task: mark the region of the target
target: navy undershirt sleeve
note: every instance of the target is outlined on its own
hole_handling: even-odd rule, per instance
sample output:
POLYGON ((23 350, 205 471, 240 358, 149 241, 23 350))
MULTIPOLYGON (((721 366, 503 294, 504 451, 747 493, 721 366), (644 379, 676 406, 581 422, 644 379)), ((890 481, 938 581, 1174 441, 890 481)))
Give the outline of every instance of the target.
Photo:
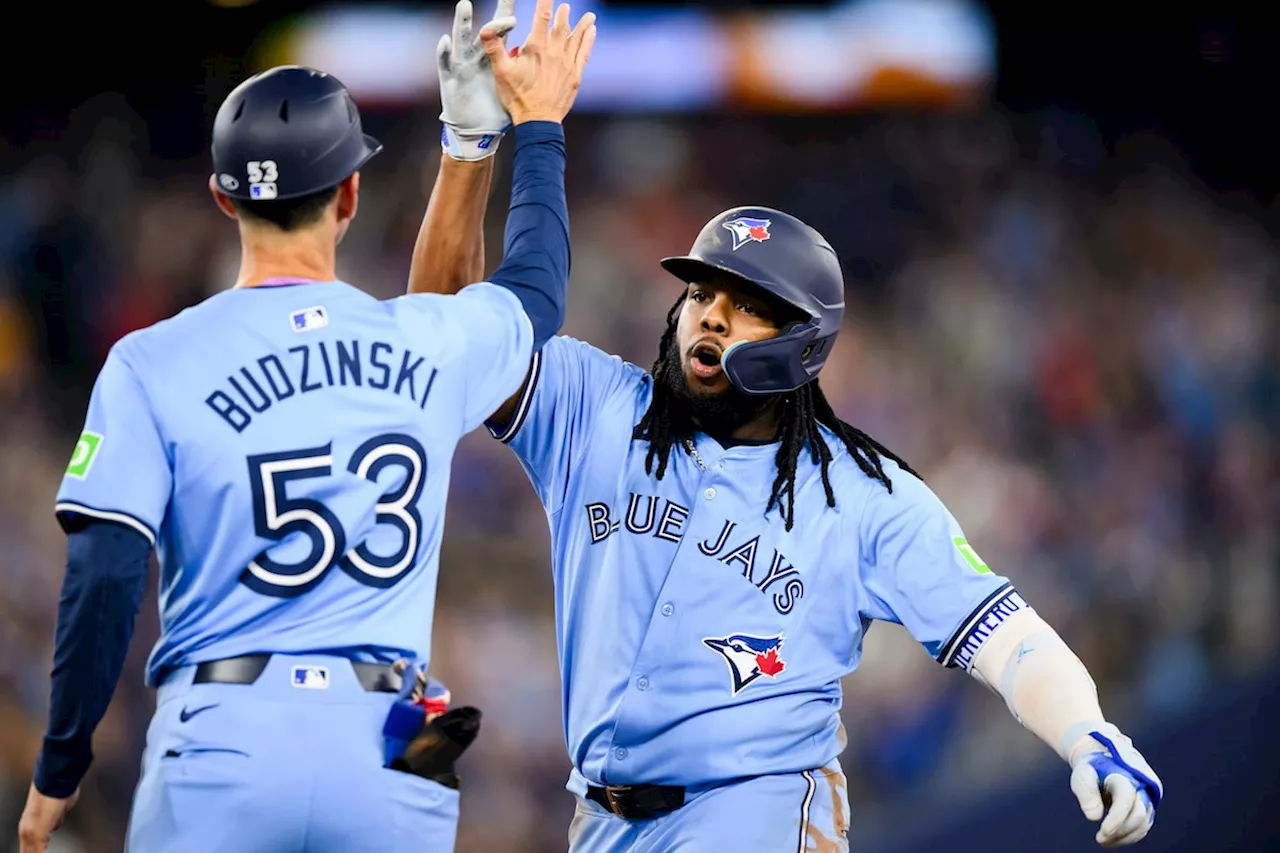
POLYGON ((533 327, 535 352, 559 331, 564 321, 570 263, 569 225, 564 177, 566 158, 563 128, 558 122, 534 121, 515 126, 513 133, 516 142, 511 200, 505 232, 503 261, 489 281, 512 291, 521 301, 533 327))
POLYGON ((138 530, 109 521, 91 521, 69 534, 67 565, 58 611, 49 722, 35 769, 34 786, 48 797, 67 798, 77 789, 92 760, 92 734, 106 711, 121 673, 147 579, 151 543, 138 530))

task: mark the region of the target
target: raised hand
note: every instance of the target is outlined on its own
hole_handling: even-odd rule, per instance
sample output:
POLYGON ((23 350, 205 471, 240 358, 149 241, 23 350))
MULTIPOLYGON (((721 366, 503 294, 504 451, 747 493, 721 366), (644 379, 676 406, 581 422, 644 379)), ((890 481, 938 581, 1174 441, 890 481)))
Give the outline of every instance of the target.
MULTIPOLYGON (((472 35, 473 11, 471 0, 459 0, 456 6, 452 32, 442 35, 437 47, 437 60, 442 108, 440 119, 444 124, 442 143, 445 152, 455 159, 473 161, 486 159, 495 153, 502 138, 513 122, 498 97, 489 58, 479 40, 472 35)), ((514 14, 515 0, 498 0, 494 18, 484 26, 502 43, 517 23, 514 14)))
POLYGON ((568 4, 559 5, 552 17, 552 0, 538 0, 531 33, 525 43, 516 51, 508 52, 498 29, 486 26, 479 35, 492 67, 499 99, 515 125, 530 121, 561 122, 573 106, 596 36, 595 15, 587 12, 570 31, 570 9, 568 4))

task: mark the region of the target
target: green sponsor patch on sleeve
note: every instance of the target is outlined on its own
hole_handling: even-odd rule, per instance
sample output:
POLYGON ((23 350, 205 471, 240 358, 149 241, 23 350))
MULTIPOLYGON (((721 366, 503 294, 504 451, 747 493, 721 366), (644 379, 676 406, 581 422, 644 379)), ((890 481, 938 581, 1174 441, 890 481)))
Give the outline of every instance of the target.
POLYGON ((67 475, 78 478, 83 479, 86 475, 101 446, 103 439, 102 435, 91 431, 85 430, 78 439, 71 459, 66 471, 67 475))
POLYGON ((982 560, 977 553, 967 542, 965 538, 961 537, 954 537, 953 542, 968 564, 976 573, 983 574, 991 573, 990 569, 982 560))

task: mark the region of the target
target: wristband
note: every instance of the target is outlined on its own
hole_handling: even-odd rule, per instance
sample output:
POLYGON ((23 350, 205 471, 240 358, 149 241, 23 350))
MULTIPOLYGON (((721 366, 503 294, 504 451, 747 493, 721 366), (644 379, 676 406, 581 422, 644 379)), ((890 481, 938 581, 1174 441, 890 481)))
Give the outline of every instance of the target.
POLYGON ((443 152, 454 159, 464 161, 479 161, 489 158, 496 152, 505 133, 504 132, 468 131, 461 130, 445 122, 442 129, 441 143, 443 152))

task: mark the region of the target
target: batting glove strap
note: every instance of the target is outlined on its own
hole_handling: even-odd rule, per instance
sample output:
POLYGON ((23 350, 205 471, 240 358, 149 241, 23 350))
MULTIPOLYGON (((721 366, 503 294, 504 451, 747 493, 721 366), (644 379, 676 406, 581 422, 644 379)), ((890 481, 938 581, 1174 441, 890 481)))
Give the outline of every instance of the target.
POLYGON ((1081 729, 1081 740, 1072 751, 1070 787, 1088 821, 1101 821, 1094 838, 1101 847, 1130 846, 1145 837, 1154 824, 1156 807, 1163 794, 1162 783, 1143 756, 1133 746, 1131 740, 1110 723, 1102 722, 1081 729))
POLYGON ((1106 749, 1107 753, 1091 753, 1086 756, 1086 761, 1095 769, 1100 784, 1111 774, 1118 773, 1128 776, 1139 790, 1148 798, 1153 809, 1159 806, 1162 795, 1162 786, 1140 755, 1130 747, 1126 749, 1119 746, 1109 737, 1097 731, 1092 731, 1089 735, 1106 749), (1135 766, 1141 762, 1143 767, 1135 766), (1126 753, 1130 754, 1127 761, 1126 753))
POLYGON ((443 152, 456 160, 472 162, 481 161, 492 157, 498 149, 501 141, 505 135, 505 131, 477 131, 463 130, 447 122, 443 124, 441 140, 443 152))

